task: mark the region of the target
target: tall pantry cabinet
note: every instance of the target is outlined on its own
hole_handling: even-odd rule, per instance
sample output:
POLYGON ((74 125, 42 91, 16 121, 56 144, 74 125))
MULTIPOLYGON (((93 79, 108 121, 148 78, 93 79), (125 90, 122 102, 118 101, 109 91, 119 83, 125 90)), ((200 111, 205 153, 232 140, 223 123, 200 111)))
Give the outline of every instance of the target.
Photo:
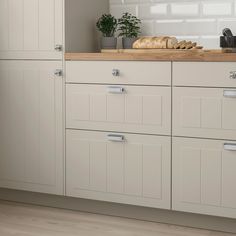
POLYGON ((64 191, 64 87, 63 52, 78 51, 95 51, 97 45, 94 24, 99 15, 108 11, 108 0, 4 0, 0 0, 0 131, 0 187, 62 195, 64 191))

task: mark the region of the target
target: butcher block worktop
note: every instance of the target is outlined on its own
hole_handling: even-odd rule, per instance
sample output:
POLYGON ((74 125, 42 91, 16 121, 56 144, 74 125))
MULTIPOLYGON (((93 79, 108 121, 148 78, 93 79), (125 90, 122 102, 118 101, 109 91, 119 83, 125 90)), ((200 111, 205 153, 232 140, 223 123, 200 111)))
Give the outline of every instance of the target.
POLYGON ((65 53, 65 60, 98 60, 111 61, 115 60, 124 61, 179 61, 199 61, 208 62, 206 61, 213 62, 236 62, 236 53, 224 53, 220 50, 183 50, 161 49, 129 49, 123 50, 121 49, 116 50, 104 50, 100 53, 65 53))

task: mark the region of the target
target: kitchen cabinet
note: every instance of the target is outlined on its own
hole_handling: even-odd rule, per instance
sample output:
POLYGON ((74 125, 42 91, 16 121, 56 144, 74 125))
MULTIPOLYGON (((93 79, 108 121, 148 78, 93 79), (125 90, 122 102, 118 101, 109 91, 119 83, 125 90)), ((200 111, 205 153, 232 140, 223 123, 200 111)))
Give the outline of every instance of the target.
POLYGON ((0 59, 46 59, 44 58, 62 60, 63 34, 63 0, 1 0, 0 5, 0 59))
POLYGON ((171 131, 171 88, 167 87, 142 86, 116 85, 102 85, 80 84, 66 84, 66 127, 72 129, 83 129, 102 130, 124 132, 170 135, 171 131))
POLYGON ((235 122, 236 93, 232 72, 234 68, 234 63, 190 62, 173 62, 172 66, 167 62, 157 62, 87 61, 66 61, 66 68, 66 179, 66 195, 76 197, 144 206, 196 213, 236 218, 236 190, 233 183, 235 182, 236 148, 235 122), (170 155, 172 149, 172 164, 170 155), (168 191, 172 185, 172 192, 168 191), (146 77, 146 71, 150 71, 146 77), (172 198, 172 208, 170 203, 172 198))
POLYGON ((236 174, 235 170, 236 166, 236 142, 224 140, 197 139, 185 138, 173 138, 173 174, 172 178, 173 184, 173 209, 181 211, 228 217, 236 218, 236 184, 235 186, 236 174))
POLYGON ((170 191, 171 187, 171 89, 171 62, 142 62, 94 61, 66 61, 66 190, 66 195, 69 196, 136 205, 157 208, 170 209, 171 203, 170 191))
POLYGON ((170 183, 171 159, 170 152, 171 148, 170 137, 163 137, 146 135, 126 134, 103 132, 72 130, 67 130, 66 135, 67 144, 66 149, 66 192, 67 196, 84 198, 121 203, 159 208, 170 209, 170 183))
POLYGON ((235 173, 236 163, 236 130, 236 97, 234 69, 235 63, 225 62, 218 63, 206 62, 173 62, 173 113, 172 122, 173 126, 172 161, 172 194, 173 210, 227 217, 236 218, 236 190, 235 185, 236 177, 235 173))
POLYGON ((63 195, 63 124, 63 80, 57 70, 62 70, 62 62, 29 61, 16 61, 12 60, 6 61, 1 60, 0 65, 0 131, 0 187, 46 193, 63 195))

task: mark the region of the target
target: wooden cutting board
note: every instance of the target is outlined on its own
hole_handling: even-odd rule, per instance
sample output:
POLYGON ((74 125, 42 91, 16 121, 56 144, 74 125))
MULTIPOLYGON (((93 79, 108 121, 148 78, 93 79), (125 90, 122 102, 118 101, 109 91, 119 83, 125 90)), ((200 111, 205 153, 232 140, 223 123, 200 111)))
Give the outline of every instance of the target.
POLYGON ((157 54, 160 53, 160 54, 167 53, 184 53, 188 52, 195 53, 212 52, 219 53, 219 52, 223 53, 222 52, 221 50, 212 50, 194 49, 102 49, 101 52, 104 53, 153 53, 157 54))

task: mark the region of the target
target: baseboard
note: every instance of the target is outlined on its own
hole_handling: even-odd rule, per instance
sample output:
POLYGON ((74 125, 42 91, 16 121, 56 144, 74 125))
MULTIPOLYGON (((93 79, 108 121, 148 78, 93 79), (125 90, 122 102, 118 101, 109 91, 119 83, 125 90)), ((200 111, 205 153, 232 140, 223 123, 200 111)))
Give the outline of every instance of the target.
POLYGON ((236 220, 232 219, 187 213, 157 209, 142 207, 127 205, 105 202, 59 196, 36 193, 21 191, 12 190, 6 189, 0 189, 0 199, 3 200, 36 205, 52 207, 72 210, 107 215, 123 217, 141 220, 185 226, 206 229, 227 232, 232 233, 236 233, 236 220))

